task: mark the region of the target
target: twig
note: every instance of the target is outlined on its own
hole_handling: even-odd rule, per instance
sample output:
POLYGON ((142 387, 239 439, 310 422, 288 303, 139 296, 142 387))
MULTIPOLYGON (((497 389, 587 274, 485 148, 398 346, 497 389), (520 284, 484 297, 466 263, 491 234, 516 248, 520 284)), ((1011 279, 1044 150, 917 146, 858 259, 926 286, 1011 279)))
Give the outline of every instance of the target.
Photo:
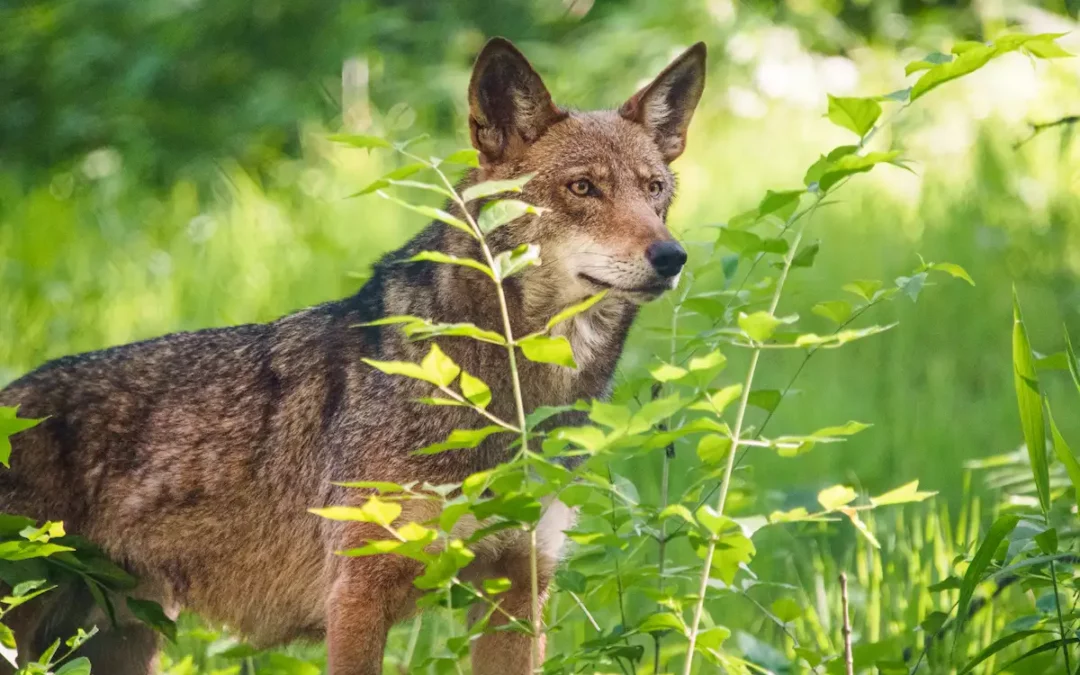
POLYGON ((1051 122, 1043 123, 1030 123, 1031 134, 1027 138, 1017 142, 1013 145, 1015 151, 1032 140, 1041 133, 1046 130, 1060 126, 1072 125, 1080 122, 1080 115, 1070 115, 1051 122))
POLYGON ((839 579, 841 589, 842 617, 843 624, 842 631, 844 646, 845 669, 846 675, 854 675, 854 668, 851 637, 852 633, 849 615, 848 595, 847 576, 845 572, 841 572, 839 579))

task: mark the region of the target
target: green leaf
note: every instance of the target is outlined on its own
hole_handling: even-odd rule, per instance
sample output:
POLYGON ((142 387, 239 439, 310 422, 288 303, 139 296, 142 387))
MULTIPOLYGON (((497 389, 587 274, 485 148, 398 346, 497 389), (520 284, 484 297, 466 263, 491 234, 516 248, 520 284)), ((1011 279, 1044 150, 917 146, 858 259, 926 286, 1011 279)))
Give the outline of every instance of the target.
POLYGON ((464 258, 436 251, 422 251, 401 262, 431 262, 443 264, 451 264, 463 266, 478 270, 493 280, 496 279, 494 272, 486 265, 478 261, 471 258, 464 258))
POLYGON ((458 376, 461 370, 450 357, 443 353, 436 343, 432 343, 431 348, 420 364, 424 373, 429 377, 429 381, 440 386, 449 386, 458 376))
POLYGON ((718 416, 722 415, 725 408, 740 396, 743 388, 742 384, 732 384, 714 392, 704 394, 705 400, 690 406, 691 409, 715 413, 718 416))
POLYGON ((335 134, 328 136, 328 140, 362 149, 384 148, 388 149, 393 147, 390 142, 382 138, 370 135, 350 134, 335 134))
POLYGON ((501 226, 511 222, 527 214, 541 215, 545 210, 519 200, 508 199, 495 201, 486 204, 481 210, 477 224, 481 231, 486 235, 501 226))
POLYGON ((1071 57, 1075 55, 1064 49, 1050 38, 1037 38, 1025 43, 1023 49, 1038 58, 1044 59, 1063 58, 1071 57))
POLYGON ((777 191, 768 190, 758 207, 758 219, 770 214, 774 214, 779 218, 786 221, 794 212, 798 205, 801 197, 806 191, 802 189, 795 190, 777 191))
POLYGON ((367 522, 377 524, 389 528, 395 519, 400 516, 402 508, 399 503, 382 500, 376 496, 371 496, 361 507, 347 506, 333 506, 309 509, 309 512, 329 520, 351 522, 367 522))
POLYGON ((697 372, 725 366, 727 358, 719 351, 714 351, 703 356, 690 358, 687 366, 691 372, 697 372))
POLYGON ((494 260, 494 271, 496 280, 501 281, 530 266, 537 266, 541 264, 539 246, 532 244, 523 244, 511 250, 499 253, 494 260))
POLYGON ((401 329, 409 339, 425 339, 440 336, 463 336, 472 338, 476 340, 504 346, 507 342, 502 335, 488 330, 482 329, 472 323, 431 323, 424 320, 418 320, 414 322, 405 324, 401 329))
POLYGON ((953 576, 949 576, 941 581, 931 585, 926 589, 931 592, 940 592, 957 589, 961 588, 962 584, 961 580, 957 577, 953 576))
POLYGON ((405 487, 397 483, 382 481, 347 481, 345 482, 333 482, 333 484, 342 487, 353 489, 371 489, 385 494, 405 492, 405 487))
POLYGON ((749 404, 771 413, 777 408, 783 397, 782 391, 771 389, 759 389, 751 391, 747 399, 749 404))
POLYGON ((933 611, 919 624, 922 629, 931 636, 936 635, 948 619, 950 614, 940 611, 933 611))
POLYGON ((1015 643, 1033 637, 1044 635, 1047 631, 1035 630, 1027 630, 1009 634, 997 639, 981 651, 959 670, 957 675, 965 675, 971 672, 979 665, 995 654, 1005 649, 1015 643))
POLYGON ((880 163, 894 163, 900 155, 899 151, 889 151, 887 152, 871 152, 864 155, 846 155, 827 165, 824 169, 818 182, 821 191, 826 192, 843 179, 855 174, 868 172, 880 163))
POLYGON ((894 323, 886 326, 871 326, 859 329, 848 329, 839 331, 823 336, 813 333, 799 335, 792 345, 797 348, 810 347, 831 349, 840 347, 850 342, 872 336, 889 330, 898 325, 894 323))
POLYGON ((748 315, 744 313, 740 312, 738 318, 738 324, 740 328, 749 338, 755 342, 765 342, 773 335, 777 327, 785 322, 767 311, 759 311, 748 315))
POLYGON ((584 593, 587 588, 587 578, 583 573, 568 569, 561 569, 556 572, 555 579, 557 584, 560 589, 576 593, 584 593))
POLYGON ((957 610, 957 632, 967 616, 970 602, 976 588, 981 581, 983 573, 990 564, 999 545, 1012 531, 1019 521, 1019 516, 1014 514, 1008 514, 998 517, 991 526, 965 573, 961 584, 957 610))
POLYGON ((1017 295, 1014 288, 1013 299, 1013 355, 1014 381, 1023 433, 1041 507, 1044 514, 1049 512, 1050 500, 1049 469, 1046 450, 1046 431, 1043 416, 1043 408, 1034 356, 1028 338, 1017 295))
POLYGON ((907 484, 878 496, 870 498, 871 504, 876 507, 880 506, 919 502, 923 501, 937 494, 936 492, 922 492, 918 490, 919 481, 915 480, 907 484))
POLYGON ((849 504, 856 499, 857 493, 851 487, 840 485, 836 485, 819 492, 817 499, 818 501, 825 510, 832 511, 837 510, 849 504))
POLYGON ((492 400, 492 395, 490 389, 486 383, 463 370, 461 370, 459 385, 463 396, 471 403, 485 410, 492 400))
MULTIPOLYGON (((425 164, 417 162, 404 165, 385 174, 368 185, 361 190, 349 196, 354 197, 367 195, 390 186, 395 182, 403 180, 426 168, 425 164)), ((444 194, 448 194, 445 190, 440 188, 444 194)))
POLYGON ((880 104, 872 98, 858 98, 836 97, 828 95, 828 118, 837 125, 850 130, 860 137, 864 136, 872 128, 882 112, 880 104))
POLYGON ((415 452, 415 454, 422 455, 438 454, 444 451, 475 448, 488 437, 497 433, 506 433, 511 431, 501 426, 490 425, 485 427, 474 429, 456 429, 451 432, 445 441, 427 446, 415 452))
POLYGON ((1065 467, 1074 491, 1074 499, 1080 509, 1080 465, 1057 426, 1051 410, 1047 404, 1047 413, 1055 455, 1065 467))
POLYGON ((855 421, 849 421, 842 425, 826 427, 813 432, 812 437, 820 439, 827 439, 842 436, 851 436, 871 427, 872 425, 855 421))
POLYGON ((944 54, 940 52, 932 52, 922 59, 908 64, 905 68, 905 75, 911 75, 912 73, 930 69, 937 65, 948 63, 953 60, 953 56, 949 54, 944 54))
POLYGON ((944 262, 942 263, 936 263, 929 266, 931 270, 944 272, 954 277, 968 282, 971 286, 975 286, 975 283, 966 270, 962 267, 953 263, 944 262))
MULTIPOLYGON (((55 671, 55 675, 91 675, 91 662, 85 657, 77 657, 64 664, 55 671)), ((175 636, 169 639, 175 642, 175 636)), ((175 634, 175 625, 173 631, 175 634)))
POLYGON ((1058 552, 1058 541, 1057 530, 1054 528, 1050 528, 1034 536, 1034 540, 1044 554, 1051 555, 1058 552))
POLYGON ((380 197, 407 209, 431 219, 439 221, 463 231, 476 238, 476 234, 470 225, 464 221, 441 209, 425 206, 410 204, 391 195, 382 190, 376 190, 376 194, 380 197))
POLYGON ((792 260, 791 266, 795 268, 808 268, 812 266, 820 249, 820 243, 813 243, 799 250, 792 260))
POLYGON ((924 286, 927 275, 926 271, 909 276, 901 276, 896 278, 895 282, 898 289, 910 297, 913 302, 917 302, 919 296, 924 286))
POLYGON ((1078 360, 1077 355, 1073 348, 1069 334, 1065 330, 1066 353, 1068 357, 1068 368, 1072 379, 1077 389, 1080 394, 1080 360, 1078 360))
POLYGON ((731 450, 732 442, 731 438, 720 434, 710 434, 702 437, 699 442, 697 448, 697 455, 702 462, 707 465, 715 465, 723 461, 731 450))
POLYGON ((912 88, 910 100, 914 101, 940 85, 975 71, 990 61, 998 52, 994 46, 980 46, 966 51, 950 62, 935 65, 922 75, 912 88))
POLYGON ((644 620, 637 628, 641 633, 651 633, 669 631, 667 630, 675 631, 681 634, 685 633, 686 629, 680 618, 674 614, 669 612, 659 612, 651 615, 644 620))
POLYGON ((696 650, 707 652, 720 650, 724 642, 731 636, 731 630, 723 626, 715 626, 699 632, 696 645, 696 650))
POLYGON ((658 513, 658 519, 663 520, 674 517, 679 517, 691 525, 696 524, 694 517, 687 507, 681 504, 670 504, 658 513))
POLYGON ((549 336, 538 334, 533 334, 519 340, 516 345, 521 349, 526 358, 535 362, 549 363, 571 368, 577 368, 570 343, 565 336, 549 336))
POLYGON ((852 306, 849 302, 841 300, 829 301, 819 303, 812 308, 813 313, 826 318, 838 324, 843 324, 851 317, 853 310, 852 306))
POLYGON ((127 597, 126 604, 131 613, 135 618, 144 623, 166 637, 170 641, 175 643, 177 636, 177 628, 175 623, 166 616, 161 606, 155 602, 127 597))
POLYGON ((466 166, 474 168, 479 168, 479 152, 474 149, 464 149, 455 152, 442 159, 442 162, 466 166))
POLYGON ((504 593, 510 590, 512 585, 510 579, 503 577, 498 578, 483 579, 482 585, 484 592, 489 595, 495 595, 504 593))
POLYGON ((659 382, 669 382, 678 380, 686 376, 689 372, 687 369, 663 362, 649 369, 649 371, 652 377, 659 382))
POLYGON ((882 287, 882 282, 877 280, 857 280, 844 285, 841 289, 859 296, 868 302, 872 302, 877 293, 882 287))
POLYGON ((864 522, 858 517, 858 512, 853 509, 847 508, 841 508, 841 512, 847 516, 859 534, 861 534, 876 550, 881 548, 880 543, 864 522))
POLYGON ((503 193, 520 193, 525 185, 535 176, 535 172, 512 179, 487 181, 469 187, 461 192, 461 199, 466 202, 484 198, 503 193))
POLYGON ((772 615, 774 615, 784 623, 789 623, 801 617, 803 613, 802 608, 797 601, 790 597, 783 597, 774 601, 771 606, 772 615))
POLYGON ((40 423, 42 419, 21 418, 17 416, 18 407, 6 407, 0 406, 0 464, 10 468, 9 462, 12 448, 10 441, 10 437, 35 426, 40 423))
POLYGON ((549 331, 560 323, 566 320, 584 312, 596 304, 607 295, 608 290, 604 290, 587 298, 583 301, 570 306, 557 313, 546 324, 545 330, 549 331))

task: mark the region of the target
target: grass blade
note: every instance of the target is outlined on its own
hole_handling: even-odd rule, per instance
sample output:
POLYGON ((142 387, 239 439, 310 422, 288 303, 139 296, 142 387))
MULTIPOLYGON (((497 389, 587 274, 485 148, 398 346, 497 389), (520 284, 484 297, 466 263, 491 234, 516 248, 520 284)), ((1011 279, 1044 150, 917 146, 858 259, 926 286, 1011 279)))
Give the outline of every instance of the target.
POLYGON ((1021 313, 1019 302, 1014 288, 1014 298, 1013 356, 1014 380, 1022 428, 1041 507, 1044 514, 1048 513, 1050 505, 1049 470, 1046 451, 1046 431, 1035 361, 1021 313))
POLYGON ((957 609, 957 632, 959 632, 967 615, 969 605, 975 589, 981 580, 983 573, 989 565, 999 545, 1016 526, 1019 521, 1019 516, 1012 514, 1000 516, 992 525, 985 538, 979 547, 962 580, 957 609))

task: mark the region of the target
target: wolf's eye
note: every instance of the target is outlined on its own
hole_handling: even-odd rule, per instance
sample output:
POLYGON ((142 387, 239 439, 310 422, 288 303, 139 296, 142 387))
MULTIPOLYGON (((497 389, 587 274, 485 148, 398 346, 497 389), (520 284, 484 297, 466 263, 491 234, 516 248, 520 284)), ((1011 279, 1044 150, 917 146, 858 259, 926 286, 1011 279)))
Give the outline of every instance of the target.
POLYGON ((664 186, 663 182, 658 180, 654 180, 649 183, 648 189, 650 196, 658 196, 662 193, 664 186))
POLYGON ((595 195, 597 191, 594 185, 588 179, 579 179, 572 182, 568 185, 568 189, 577 196, 588 196, 595 195))

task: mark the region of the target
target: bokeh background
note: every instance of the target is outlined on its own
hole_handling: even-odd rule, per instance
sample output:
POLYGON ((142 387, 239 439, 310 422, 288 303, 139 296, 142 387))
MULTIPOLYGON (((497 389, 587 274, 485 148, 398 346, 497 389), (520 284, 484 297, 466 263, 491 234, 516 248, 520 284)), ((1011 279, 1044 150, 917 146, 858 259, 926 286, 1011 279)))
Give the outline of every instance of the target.
MULTIPOLYGON (((689 151, 676 162, 681 191, 669 222, 689 243, 711 243, 717 224, 757 203, 766 189, 795 187, 818 154, 853 139, 825 119, 826 95, 873 95, 910 86, 903 64, 962 39, 983 40, 1005 30, 1068 33, 1059 44, 1080 53, 1075 1, 788 0, 784 2, 716 0, 502 0, 498 2, 407 0, 41 0, 0 5, 0 385, 53 357, 177 331, 267 320, 359 289, 370 263, 424 226, 421 218, 380 201, 345 197, 390 168, 390 158, 328 143, 325 134, 342 130, 404 138, 427 132, 432 154, 467 146, 465 92, 471 61, 488 36, 514 39, 542 74, 557 101, 579 108, 618 105, 686 46, 701 39, 709 45, 709 84, 690 131, 689 151)), ((888 166, 856 179, 815 219, 810 234, 822 251, 783 305, 806 316, 817 300, 844 297, 840 287, 851 279, 892 279, 919 266, 919 258, 963 264, 977 284, 939 280, 914 303, 905 299, 875 310, 874 323, 900 322, 891 332, 814 358, 777 415, 776 428, 804 430, 855 418, 876 425, 848 442, 785 461, 763 454, 748 461, 761 493, 785 504, 840 481, 879 491, 919 477, 945 507, 960 508, 986 487, 964 462, 1013 450, 1021 443, 1009 359, 1012 285, 1018 288, 1037 352, 1060 351, 1063 324, 1080 336, 1080 147, 1067 124, 1032 137, 1031 125, 1080 113, 1080 58, 1037 62, 1014 53, 926 97, 880 134, 877 143, 903 149, 913 172, 888 166)), ((667 321, 662 300, 637 325, 624 368, 647 362, 655 352, 650 326, 667 321)), ((799 357, 770 357, 760 376, 761 386, 783 387, 799 357)), ((1080 434, 1080 415, 1058 419, 1068 437, 1080 434)), ((1063 379, 1047 383, 1050 398, 1066 397, 1063 379)))

